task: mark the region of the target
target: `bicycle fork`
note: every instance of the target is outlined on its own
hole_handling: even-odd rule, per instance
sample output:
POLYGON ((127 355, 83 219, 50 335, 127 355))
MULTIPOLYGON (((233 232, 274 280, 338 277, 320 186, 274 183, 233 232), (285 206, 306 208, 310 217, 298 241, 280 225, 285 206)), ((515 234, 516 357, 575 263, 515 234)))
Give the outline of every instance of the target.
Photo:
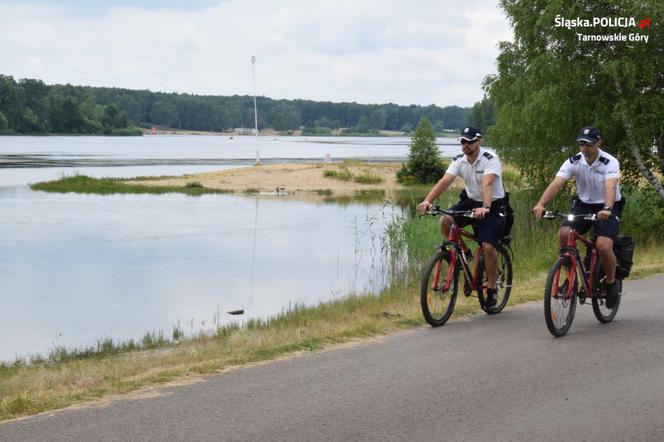
POLYGON ((432 290, 445 292, 449 291, 451 286, 453 282, 454 272, 454 268, 455 256, 452 254, 448 271, 443 284, 442 288, 439 288, 439 282, 440 272, 442 265, 442 260, 438 260, 436 264, 434 274, 434 278, 432 284, 432 290))
POLYGON ((456 262, 456 257, 460 257, 459 261, 462 273, 464 278, 464 282, 463 291, 465 296, 470 296, 474 285, 469 275, 471 274, 470 268, 470 264, 466 255, 461 248, 457 247, 455 250, 455 260, 456 262))
POLYGON ((565 253, 563 256, 569 260, 570 264, 570 268, 568 276, 568 281, 567 292, 565 295, 565 299, 570 299, 572 296, 575 289, 574 284, 575 278, 580 280, 581 284, 581 288, 577 287, 579 300, 582 305, 585 302, 586 294, 589 293, 589 284, 586 271, 584 264, 577 253, 565 253))

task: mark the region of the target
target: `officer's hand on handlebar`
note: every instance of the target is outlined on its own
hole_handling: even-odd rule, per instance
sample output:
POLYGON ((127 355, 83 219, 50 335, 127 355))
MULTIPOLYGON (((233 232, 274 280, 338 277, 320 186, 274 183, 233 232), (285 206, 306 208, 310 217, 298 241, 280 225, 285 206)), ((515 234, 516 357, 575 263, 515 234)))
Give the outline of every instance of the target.
POLYGON ((489 214, 490 210, 486 208, 482 207, 478 207, 480 208, 474 208, 473 210, 473 214, 474 218, 478 219, 482 219, 489 214))
POLYGON ((533 213, 536 219, 539 220, 542 218, 546 210, 543 205, 536 205, 532 210, 533 213))
POLYGON ((611 213, 612 214, 610 210, 600 210, 596 215, 598 220, 603 221, 607 220, 611 217, 611 213))
POLYGON ((423 200, 417 207, 418 211, 423 214, 429 209, 434 206, 427 200, 423 200))

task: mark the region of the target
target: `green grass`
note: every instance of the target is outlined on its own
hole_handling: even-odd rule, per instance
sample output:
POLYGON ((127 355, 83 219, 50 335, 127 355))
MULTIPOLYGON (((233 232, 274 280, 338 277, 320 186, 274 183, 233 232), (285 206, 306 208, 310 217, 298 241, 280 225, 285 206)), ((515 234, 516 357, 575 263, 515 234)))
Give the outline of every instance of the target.
POLYGON ((76 175, 47 182, 43 182, 31 185, 31 189, 42 191, 64 193, 72 192, 79 193, 109 195, 107 194, 156 194, 181 193, 192 196, 199 196, 205 194, 214 194, 233 193, 229 190, 205 188, 200 182, 190 182, 183 186, 145 186, 137 184, 129 184, 124 182, 130 179, 120 178, 94 178, 83 175, 76 175))
POLYGON ((373 172, 367 169, 363 169, 361 173, 353 176, 353 180, 358 183, 363 184, 379 184, 385 181, 380 175, 373 172))
POLYGON ((329 178, 338 179, 344 181, 348 181, 352 179, 354 182, 362 184, 379 184, 384 182, 384 179, 378 174, 368 169, 363 169, 359 174, 353 174, 347 167, 356 166, 362 164, 360 160, 344 160, 344 161, 338 170, 327 169, 323 171, 323 176, 329 178))
POLYGON ((353 176, 347 168, 343 167, 339 170, 333 170, 329 169, 323 171, 323 176, 325 177, 337 179, 344 181, 348 181, 351 180, 353 176))

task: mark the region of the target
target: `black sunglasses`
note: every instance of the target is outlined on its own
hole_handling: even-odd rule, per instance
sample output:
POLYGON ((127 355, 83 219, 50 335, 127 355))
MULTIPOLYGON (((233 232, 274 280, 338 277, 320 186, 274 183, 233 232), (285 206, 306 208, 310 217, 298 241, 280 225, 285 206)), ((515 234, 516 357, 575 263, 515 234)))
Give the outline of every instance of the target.
POLYGON ((473 144, 479 140, 476 139, 471 141, 463 139, 460 140, 460 141, 462 145, 469 144, 473 144))
POLYGON ((593 146, 595 143, 587 141, 579 141, 578 144, 580 146, 593 146))

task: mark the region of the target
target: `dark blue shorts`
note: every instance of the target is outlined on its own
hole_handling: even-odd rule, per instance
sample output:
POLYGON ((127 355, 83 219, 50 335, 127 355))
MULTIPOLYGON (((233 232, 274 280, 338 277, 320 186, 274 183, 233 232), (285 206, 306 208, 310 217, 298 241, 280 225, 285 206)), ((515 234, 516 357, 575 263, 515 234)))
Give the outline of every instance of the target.
MULTIPOLYGON (((604 236, 615 240, 618 234, 619 228, 619 218, 621 211, 621 205, 618 201, 612 208, 612 216, 608 220, 596 222, 584 221, 580 220, 571 222, 566 220, 561 224, 564 226, 570 226, 576 229, 579 233, 584 234, 594 225, 594 237, 604 236)), ((595 214, 604 208, 604 204, 588 204, 577 200, 572 204, 571 212, 576 215, 589 214, 595 214)))
MULTIPOLYGON (((472 225, 474 233, 480 243, 487 242, 498 248, 499 242, 502 238, 505 227, 505 218, 504 214, 501 210, 499 204, 494 203, 489 213, 485 218, 480 220, 463 217, 454 217, 456 224, 461 227, 472 225)), ((464 211, 483 206, 482 202, 473 200, 469 198, 460 201, 449 208, 452 211, 464 211)))

